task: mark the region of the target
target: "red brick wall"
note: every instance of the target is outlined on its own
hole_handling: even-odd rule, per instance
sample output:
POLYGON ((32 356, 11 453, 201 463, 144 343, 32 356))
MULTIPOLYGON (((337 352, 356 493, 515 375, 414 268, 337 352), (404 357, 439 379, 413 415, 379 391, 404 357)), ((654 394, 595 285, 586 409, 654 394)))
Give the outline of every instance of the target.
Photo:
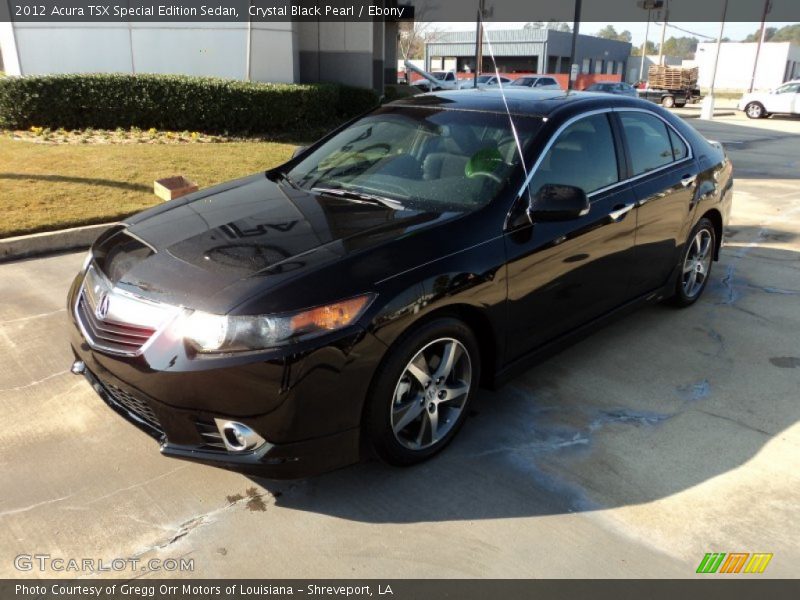
MULTIPOLYGON (((596 82, 603 81, 619 82, 623 79, 621 74, 579 74, 575 84, 575 90, 582 90, 596 82)), ((566 89, 568 82, 568 74, 544 74, 555 78, 563 89, 566 89)), ((501 75, 512 80, 523 76, 532 75, 536 73, 527 73, 523 72, 513 73, 501 73, 501 75)), ((418 73, 410 72, 412 85, 423 79, 418 73)), ((459 79, 463 79, 470 80, 472 76, 464 73, 458 73, 459 79)), ((403 77, 403 71, 398 71, 398 79, 403 77)))

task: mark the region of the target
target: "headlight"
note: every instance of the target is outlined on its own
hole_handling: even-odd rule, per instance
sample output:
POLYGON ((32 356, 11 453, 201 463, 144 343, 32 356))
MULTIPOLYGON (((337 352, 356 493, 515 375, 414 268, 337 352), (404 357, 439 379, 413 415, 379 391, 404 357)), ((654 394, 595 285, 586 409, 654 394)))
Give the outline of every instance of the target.
POLYGON ((303 340, 341 329, 355 322, 363 313, 372 298, 372 295, 364 295, 328 305, 281 316, 236 316, 218 315, 200 311, 196 311, 187 317, 183 324, 182 337, 198 351, 204 353, 220 353, 249 351, 270 348, 291 342, 303 340))

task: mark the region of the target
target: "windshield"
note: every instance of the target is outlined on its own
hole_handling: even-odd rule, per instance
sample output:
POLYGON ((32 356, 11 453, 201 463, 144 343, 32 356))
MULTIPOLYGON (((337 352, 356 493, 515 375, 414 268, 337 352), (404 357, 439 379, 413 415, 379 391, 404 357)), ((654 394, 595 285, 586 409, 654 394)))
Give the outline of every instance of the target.
POLYGON ((492 76, 482 75, 477 77, 477 82, 480 83, 485 83, 489 82, 492 78, 492 76))
POLYGON ((511 83, 511 85, 522 86, 531 86, 533 80, 528 78, 518 78, 511 83))
MULTIPOLYGON (((506 183, 521 163, 508 115, 488 112, 449 110, 414 107, 385 107, 358 121, 323 144, 294 166, 287 174, 294 184, 306 190, 321 189, 376 195, 399 202, 405 207, 422 210, 457 211, 471 210, 489 203, 506 183)), ((541 124, 541 118, 514 115, 514 120, 523 150, 528 146, 541 124)))
POLYGON ((432 74, 435 79, 440 80, 444 80, 446 76, 447 72, 433 72, 432 74))

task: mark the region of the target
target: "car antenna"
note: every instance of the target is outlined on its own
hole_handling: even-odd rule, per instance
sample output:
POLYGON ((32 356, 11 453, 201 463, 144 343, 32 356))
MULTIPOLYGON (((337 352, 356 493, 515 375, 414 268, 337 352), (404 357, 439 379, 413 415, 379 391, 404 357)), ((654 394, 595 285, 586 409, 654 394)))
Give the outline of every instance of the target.
MULTIPOLYGON (((484 26, 483 16, 479 10, 478 17, 480 24, 479 32, 482 32, 486 40, 488 50, 494 69, 500 92, 509 121, 525 177, 525 181, 528 182, 528 172, 518 132, 514 120, 510 111, 502 82, 490 39, 489 32, 484 26)), ((530 201, 530 189, 526 186, 527 193, 530 201)), ((477 41, 482 44, 482 39, 477 41)))

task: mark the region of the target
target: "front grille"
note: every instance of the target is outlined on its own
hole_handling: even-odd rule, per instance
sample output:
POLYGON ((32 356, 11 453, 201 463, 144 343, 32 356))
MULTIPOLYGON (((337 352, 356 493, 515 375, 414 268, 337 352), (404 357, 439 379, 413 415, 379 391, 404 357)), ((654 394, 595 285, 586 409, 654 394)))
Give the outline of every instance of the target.
POLYGON ((100 382, 110 399, 125 409, 130 414, 134 417, 145 421, 147 424, 163 433, 163 428, 155 413, 146 401, 118 387, 106 382, 100 382))
POLYGON ((228 451, 222 439, 222 437, 216 425, 213 421, 204 421, 198 420, 195 424, 198 432, 203 440, 204 441, 200 448, 213 451, 228 451))
POLYGON ((151 328, 134 326, 107 320, 101 320, 97 318, 91 299, 85 291, 81 291, 77 307, 77 315, 90 342, 97 347, 111 351, 126 354, 134 354, 155 334, 155 329, 151 328))

